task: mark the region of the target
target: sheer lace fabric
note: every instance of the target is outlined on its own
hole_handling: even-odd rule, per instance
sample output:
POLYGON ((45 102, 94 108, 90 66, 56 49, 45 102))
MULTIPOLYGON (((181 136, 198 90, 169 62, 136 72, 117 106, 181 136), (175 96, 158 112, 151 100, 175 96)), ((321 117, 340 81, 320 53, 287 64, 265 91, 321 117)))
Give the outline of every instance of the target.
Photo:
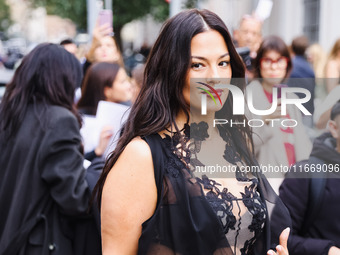
MULTIPOLYGON (((195 175, 194 169, 196 165, 204 165, 196 155, 204 144, 204 140, 200 141, 190 138, 190 130, 188 125, 182 133, 174 133, 171 137, 167 135, 163 139, 157 134, 144 138, 150 146, 154 160, 156 156, 158 162, 154 162, 156 182, 161 195, 157 208, 153 217, 143 224, 143 231, 139 243, 139 254, 253 254, 254 244, 261 234, 266 220, 266 207, 257 190, 259 180, 254 176, 247 176, 237 170, 234 179, 230 178, 226 180, 204 175, 195 175)), ((225 140, 225 152, 220 157, 228 164, 238 165, 244 164, 233 146, 232 140, 225 140)))

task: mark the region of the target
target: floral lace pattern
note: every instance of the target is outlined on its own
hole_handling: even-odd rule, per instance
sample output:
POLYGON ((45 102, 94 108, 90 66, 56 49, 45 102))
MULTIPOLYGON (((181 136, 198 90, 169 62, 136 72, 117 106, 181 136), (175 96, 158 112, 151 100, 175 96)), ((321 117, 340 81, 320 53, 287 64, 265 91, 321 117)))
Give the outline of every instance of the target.
POLYGON ((205 192, 205 196, 207 200, 216 214, 222 226, 228 240, 234 248, 234 254, 249 254, 257 238, 261 233, 265 223, 266 217, 266 207, 257 190, 258 180, 253 175, 251 178, 244 173, 239 169, 239 165, 244 165, 238 152, 232 140, 228 134, 220 134, 223 139, 226 143, 223 158, 230 164, 238 166, 235 175, 236 182, 243 184, 241 190, 236 194, 231 193, 227 187, 223 187, 218 181, 204 175, 200 178, 194 176, 193 169, 197 166, 204 166, 197 157, 197 153, 201 150, 202 142, 210 136, 207 134, 208 126, 204 121, 198 124, 195 123, 185 126, 183 134, 176 132, 171 137, 167 134, 163 140, 170 149, 172 156, 170 156, 166 169, 173 177, 178 177, 180 169, 186 168, 191 177, 197 181, 205 192))
POLYGON ((205 189, 210 191, 206 193, 206 197, 215 212, 219 218, 222 224, 225 234, 227 234, 230 229, 235 229, 236 219, 232 212, 233 206, 232 200, 237 198, 229 192, 227 188, 223 188, 222 193, 217 186, 222 186, 214 180, 209 179, 206 175, 201 178, 203 179, 197 178, 198 182, 202 184, 205 189))

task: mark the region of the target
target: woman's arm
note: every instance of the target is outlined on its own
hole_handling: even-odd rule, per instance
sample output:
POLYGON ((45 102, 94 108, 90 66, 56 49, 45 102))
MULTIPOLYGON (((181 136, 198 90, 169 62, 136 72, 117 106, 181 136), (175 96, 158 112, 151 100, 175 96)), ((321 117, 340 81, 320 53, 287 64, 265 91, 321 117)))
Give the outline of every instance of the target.
POLYGON ((48 129, 41 141, 42 146, 38 154, 40 159, 41 177, 49 188, 50 194, 53 199, 58 205, 60 211, 66 215, 78 215, 86 212, 88 208, 89 202, 91 195, 86 178, 86 171, 83 166, 84 157, 81 152, 82 148, 78 122, 73 114, 67 110, 60 107, 52 106, 48 114, 53 117, 48 129))
POLYGON ((103 190, 101 205, 101 221, 102 245, 103 255, 110 254, 137 254, 138 248, 138 241, 140 237, 143 223, 152 216, 156 208, 157 198, 157 189, 155 181, 152 157, 150 149, 146 142, 140 138, 135 138, 129 143, 120 156, 108 175, 103 190))
POLYGON ((91 63, 95 61, 94 56, 94 52, 96 49, 100 44, 100 42, 102 39, 104 37, 111 34, 113 31, 112 27, 108 24, 107 23, 102 25, 99 24, 99 20, 96 20, 96 23, 92 33, 93 34, 93 38, 89 49, 86 55, 86 59, 91 63))

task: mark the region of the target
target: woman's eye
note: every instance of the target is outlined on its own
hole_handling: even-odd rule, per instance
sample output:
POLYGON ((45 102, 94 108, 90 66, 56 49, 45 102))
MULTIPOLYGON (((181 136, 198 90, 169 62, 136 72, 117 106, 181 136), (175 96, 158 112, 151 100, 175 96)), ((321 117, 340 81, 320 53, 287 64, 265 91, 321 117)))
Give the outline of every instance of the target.
POLYGON ((230 61, 221 61, 219 64, 219 66, 226 67, 230 64, 230 61))
POLYGON ((203 67, 204 66, 200 63, 192 63, 191 67, 194 69, 198 69, 203 67))

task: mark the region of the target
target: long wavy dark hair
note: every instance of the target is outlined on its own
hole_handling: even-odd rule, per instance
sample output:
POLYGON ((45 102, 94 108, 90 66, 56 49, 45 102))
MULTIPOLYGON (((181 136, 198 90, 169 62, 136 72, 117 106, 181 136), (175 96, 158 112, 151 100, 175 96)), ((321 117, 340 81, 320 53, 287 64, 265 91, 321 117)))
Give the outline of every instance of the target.
POLYGON ((80 64, 78 60, 61 46, 49 43, 45 43, 37 46, 27 55, 23 58, 22 62, 16 71, 12 80, 6 87, 6 90, 0 106, 0 132, 8 138, 15 134, 20 126, 25 115, 27 106, 32 103, 39 103, 62 106, 71 111, 77 118, 80 125, 80 118, 74 105, 74 96, 75 88, 80 85, 82 77, 82 73, 80 64))
MULTIPOLYGON (((177 131, 179 131, 175 121, 178 114, 183 110, 189 122, 190 107, 185 101, 183 95, 183 89, 185 82, 191 63, 191 41, 194 36, 210 29, 218 31, 223 37, 229 50, 232 73, 232 78, 244 78, 245 72, 245 68, 243 63, 236 51, 227 28, 221 19, 213 12, 206 10, 201 10, 192 9, 180 13, 170 19, 164 24, 159 36, 154 45, 149 55, 145 69, 143 85, 134 105, 133 105, 129 116, 115 150, 109 157, 94 191, 97 196, 97 201, 100 206, 102 191, 107 176, 113 166, 122 152, 130 141, 135 137, 148 135, 160 132, 169 127, 174 126, 177 131)), ((252 139, 249 128, 232 129, 224 124, 223 131, 233 130, 234 138, 240 140, 235 144, 240 147, 250 156, 250 152, 247 148, 248 141, 252 139)), ((232 111, 232 96, 230 95, 224 106, 216 116, 223 115, 222 119, 230 118, 236 121, 242 121, 246 117, 238 115, 233 116, 232 111)))
POLYGON ((112 87, 115 80, 120 67, 118 64, 114 64, 102 62, 96 63, 91 66, 86 73, 84 79, 82 83, 82 95, 80 99, 77 104, 77 108, 87 114, 96 115, 98 104, 100 100, 105 100, 106 98, 104 92, 104 87, 112 87))

